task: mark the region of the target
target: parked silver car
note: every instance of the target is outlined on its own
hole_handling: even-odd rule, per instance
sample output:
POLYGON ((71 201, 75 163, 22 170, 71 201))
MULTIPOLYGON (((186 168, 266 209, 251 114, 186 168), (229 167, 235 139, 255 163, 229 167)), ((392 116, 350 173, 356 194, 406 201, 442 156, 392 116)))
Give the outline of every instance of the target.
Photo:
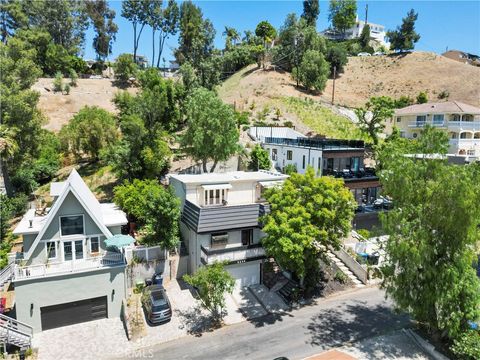
POLYGON ((142 297, 142 304, 145 310, 145 314, 148 322, 152 324, 157 324, 166 322, 171 320, 172 315, 172 311, 170 303, 167 295, 165 290, 162 285, 152 285, 147 287, 143 290, 142 297))
POLYGON ((366 52, 361 52, 357 54, 357 56, 362 57, 370 57, 371 55, 370 53, 366 52))

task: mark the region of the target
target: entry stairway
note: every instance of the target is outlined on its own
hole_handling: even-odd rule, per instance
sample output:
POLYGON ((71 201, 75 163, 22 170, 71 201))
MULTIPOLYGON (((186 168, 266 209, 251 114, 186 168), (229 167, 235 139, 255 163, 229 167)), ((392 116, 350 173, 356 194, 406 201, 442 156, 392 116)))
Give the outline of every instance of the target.
POLYGON ((331 261, 335 263, 338 268, 352 281, 355 287, 364 287, 365 285, 345 264, 343 261, 338 258, 335 254, 328 250, 327 255, 331 261))
POLYGON ((16 346, 21 349, 19 350, 24 350, 31 347, 31 343, 33 335, 33 328, 26 324, 18 321, 12 318, 2 314, 0 314, 0 343, 4 343, 16 346))
POLYGON ((7 283, 13 278, 14 274, 14 265, 15 264, 11 263, 0 271, 0 287, 4 286, 7 283))

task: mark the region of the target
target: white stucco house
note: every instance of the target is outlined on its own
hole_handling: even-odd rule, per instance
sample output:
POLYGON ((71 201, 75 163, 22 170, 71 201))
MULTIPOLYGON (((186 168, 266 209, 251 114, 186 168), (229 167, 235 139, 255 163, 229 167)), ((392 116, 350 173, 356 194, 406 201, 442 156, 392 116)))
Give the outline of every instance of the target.
POLYGON ((169 175, 169 180, 181 202, 182 215, 180 227, 182 239, 189 254, 188 272, 193 273, 199 268, 213 263, 217 261, 226 261, 229 265, 225 267, 235 279, 238 287, 261 283, 262 265, 265 258, 265 252, 260 243, 260 239, 264 236, 261 230, 260 217, 270 210, 262 194, 265 189, 272 186, 279 185, 289 176, 266 171, 250 172, 237 171, 225 173, 213 173, 178 175, 174 174, 169 175))

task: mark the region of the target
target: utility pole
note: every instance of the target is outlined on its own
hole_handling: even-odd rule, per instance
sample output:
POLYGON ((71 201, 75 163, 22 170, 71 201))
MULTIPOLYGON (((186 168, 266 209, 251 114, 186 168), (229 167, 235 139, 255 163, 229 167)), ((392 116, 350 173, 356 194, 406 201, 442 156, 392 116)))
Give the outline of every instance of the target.
POLYGON ((295 53, 295 64, 297 73, 296 76, 296 86, 298 89, 299 85, 299 81, 298 64, 298 51, 297 46, 298 40, 297 38, 298 34, 296 34, 294 39, 295 53))
POLYGON ((365 16, 365 25, 369 24, 368 23, 368 4, 366 4, 365 13, 366 11, 365 16))
POLYGON ((331 102, 333 106, 334 103, 335 89, 336 70, 336 66, 334 66, 333 73, 333 87, 332 94, 332 98, 331 102))

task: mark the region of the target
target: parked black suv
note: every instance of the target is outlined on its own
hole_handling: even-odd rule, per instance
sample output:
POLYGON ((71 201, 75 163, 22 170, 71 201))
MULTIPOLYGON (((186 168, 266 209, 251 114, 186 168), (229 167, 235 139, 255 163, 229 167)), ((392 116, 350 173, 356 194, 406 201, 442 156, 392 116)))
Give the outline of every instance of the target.
POLYGON ((142 304, 145 310, 146 317, 148 322, 152 324, 157 324, 166 322, 171 320, 172 315, 172 311, 170 303, 167 295, 165 290, 162 285, 152 285, 147 287, 143 290, 142 299, 142 304))

